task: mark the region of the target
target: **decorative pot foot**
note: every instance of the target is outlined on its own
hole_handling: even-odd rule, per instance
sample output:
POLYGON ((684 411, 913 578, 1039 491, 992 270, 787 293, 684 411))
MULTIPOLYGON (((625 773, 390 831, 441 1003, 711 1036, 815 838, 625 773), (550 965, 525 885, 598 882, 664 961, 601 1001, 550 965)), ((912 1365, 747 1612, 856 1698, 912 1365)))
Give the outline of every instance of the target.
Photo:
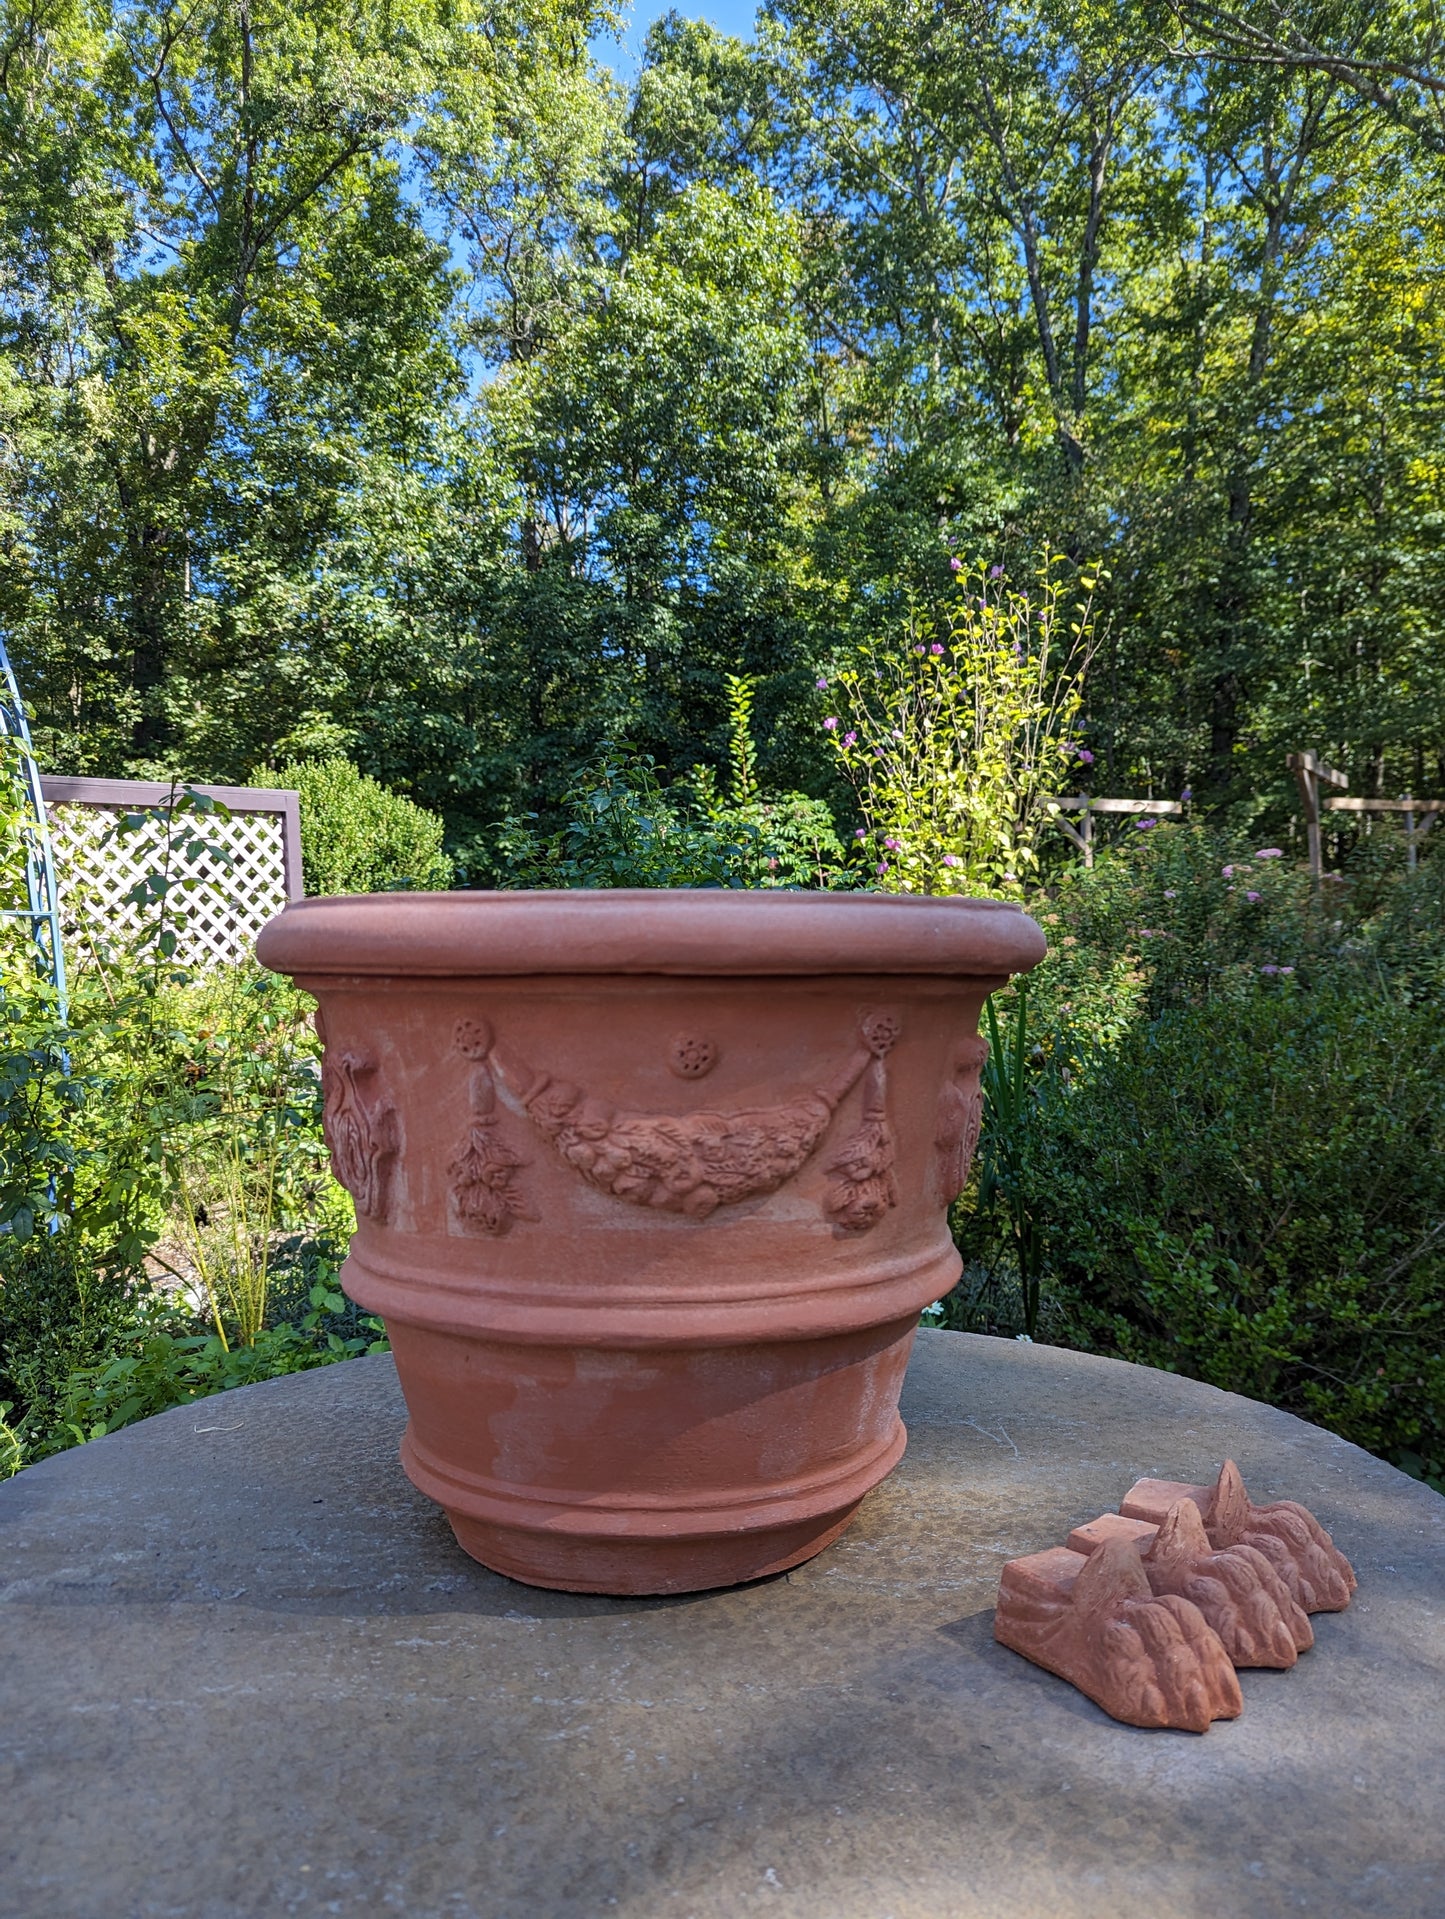
POLYGON ((1137 1549, 1153 1594, 1175 1593, 1193 1603, 1217 1635, 1234 1667, 1291 1668, 1300 1653, 1313 1645, 1313 1632, 1308 1619, 1267 1557, 1247 1543, 1216 1551, 1211 1548, 1197 1504, 1191 1498, 1175 1501, 1160 1526, 1110 1513, 1073 1530, 1067 1542, 1069 1549, 1091 1555, 1111 1539, 1124 1539, 1137 1549))
POLYGON ((1234 1461, 1226 1460, 1213 1487, 1148 1479, 1138 1481, 1121 1503, 1120 1515, 1160 1525, 1171 1506, 1186 1497, 1198 1506, 1210 1544, 1216 1551, 1246 1545, 1255 1548, 1270 1561, 1299 1607, 1306 1613, 1345 1610, 1357 1583, 1352 1567, 1313 1515, 1301 1504, 1287 1500, 1256 1507, 1250 1499, 1234 1461))
POLYGON ((1206 1731, 1214 1719, 1238 1717, 1243 1707, 1237 1677, 1221 1642, 1195 1605, 1176 1594, 1153 1595, 1135 1542, 1114 1537, 1087 1556, 1061 1546, 1009 1562, 1003 1569, 994 1626, 996 1640, 1077 1687, 1113 1718, 1138 1727, 1206 1731))

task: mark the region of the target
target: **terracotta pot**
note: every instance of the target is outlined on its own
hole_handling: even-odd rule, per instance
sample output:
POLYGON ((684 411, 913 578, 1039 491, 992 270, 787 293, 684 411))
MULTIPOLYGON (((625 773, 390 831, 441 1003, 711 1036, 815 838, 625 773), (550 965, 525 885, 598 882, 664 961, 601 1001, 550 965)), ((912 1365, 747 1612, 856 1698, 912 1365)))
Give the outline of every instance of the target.
POLYGON ((325 1128, 336 1174, 355 1197, 359 1225, 341 1278, 351 1297, 386 1320, 410 1417, 401 1452, 407 1475, 445 1510, 461 1547, 491 1568, 534 1585, 627 1595, 734 1584, 800 1563, 834 1539, 905 1447, 897 1396, 920 1310, 949 1289, 960 1271, 945 1212, 963 1184, 980 1123, 978 1014, 987 992, 1043 957, 1043 934, 1018 908, 992 902, 789 893, 617 892, 381 896, 294 904, 261 932, 258 957, 317 996, 324 1043, 325 1128))

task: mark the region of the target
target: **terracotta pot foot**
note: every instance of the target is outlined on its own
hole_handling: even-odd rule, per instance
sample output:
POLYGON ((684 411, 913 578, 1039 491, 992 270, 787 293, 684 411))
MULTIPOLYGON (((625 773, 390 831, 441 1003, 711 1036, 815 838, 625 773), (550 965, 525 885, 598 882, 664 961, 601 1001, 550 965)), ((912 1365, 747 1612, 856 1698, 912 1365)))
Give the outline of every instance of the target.
POLYGON ((1261 1552, 1278 1573, 1298 1606, 1306 1613, 1345 1610, 1357 1583, 1352 1567, 1313 1515, 1296 1501, 1280 1501, 1259 1507, 1252 1503, 1234 1461, 1226 1459, 1214 1486, 1199 1486, 1149 1479, 1139 1480, 1121 1503, 1120 1515, 1161 1525, 1170 1507, 1182 1498, 1192 1499, 1200 1511, 1210 1545, 1217 1551, 1247 1545, 1261 1552))
POLYGON ((1221 1642, 1194 1603, 1172 1592, 1157 1596, 1151 1590, 1136 1542, 1114 1537, 1087 1556, 1062 1546, 1009 1562, 1003 1569, 994 1631, 998 1641, 1073 1684, 1116 1720, 1144 1728, 1170 1727, 1203 1733, 1214 1719, 1238 1717, 1243 1707, 1237 1677, 1221 1642))
POLYGON ((1073 1530, 1067 1543, 1071 1550, 1091 1554, 1112 1538, 1121 1538, 1136 1546, 1153 1594, 1175 1593, 1194 1604, 1218 1636, 1233 1666, 1288 1669, 1296 1663, 1299 1652, 1313 1646, 1313 1632, 1307 1617, 1268 1558, 1247 1543, 1217 1551, 1211 1548, 1198 1507, 1192 1499, 1181 1499, 1171 1506, 1160 1526, 1110 1513, 1073 1530))

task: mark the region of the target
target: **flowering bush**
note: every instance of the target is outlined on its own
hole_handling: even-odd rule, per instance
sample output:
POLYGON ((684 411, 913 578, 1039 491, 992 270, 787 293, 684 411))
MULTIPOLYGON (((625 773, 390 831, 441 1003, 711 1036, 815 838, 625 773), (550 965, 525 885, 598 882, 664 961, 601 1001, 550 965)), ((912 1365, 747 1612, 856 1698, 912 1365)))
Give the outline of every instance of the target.
POLYGON ((957 600, 942 634, 927 617, 914 618, 901 639, 873 642, 830 683, 839 710, 825 717, 822 728, 856 794, 864 826, 855 851, 870 885, 882 890, 926 894, 1020 893, 1038 864, 1037 843, 1052 793, 1062 785, 1079 751, 1071 737, 1091 647, 1091 608, 1097 568, 1069 580, 1062 557, 1045 550, 1031 587, 1012 586, 997 567, 959 570, 957 600))

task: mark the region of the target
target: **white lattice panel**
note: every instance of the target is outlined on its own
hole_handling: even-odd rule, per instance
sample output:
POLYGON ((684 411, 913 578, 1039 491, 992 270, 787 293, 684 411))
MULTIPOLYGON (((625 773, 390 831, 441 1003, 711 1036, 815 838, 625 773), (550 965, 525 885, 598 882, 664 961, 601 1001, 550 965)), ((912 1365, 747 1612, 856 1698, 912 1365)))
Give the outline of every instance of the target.
POLYGON ((185 812, 170 827, 150 821, 132 832, 113 831, 129 808, 88 803, 51 803, 48 808, 61 907, 68 926, 86 926, 106 941, 132 939, 154 920, 157 906, 142 907, 126 897, 142 880, 167 868, 167 831, 170 835, 170 921, 177 933, 176 959, 192 967, 249 959, 259 929, 287 904, 284 827, 281 815, 262 812, 233 813, 228 820, 185 812), (191 862, 185 852, 193 840, 226 850, 230 862, 207 855, 191 862))

